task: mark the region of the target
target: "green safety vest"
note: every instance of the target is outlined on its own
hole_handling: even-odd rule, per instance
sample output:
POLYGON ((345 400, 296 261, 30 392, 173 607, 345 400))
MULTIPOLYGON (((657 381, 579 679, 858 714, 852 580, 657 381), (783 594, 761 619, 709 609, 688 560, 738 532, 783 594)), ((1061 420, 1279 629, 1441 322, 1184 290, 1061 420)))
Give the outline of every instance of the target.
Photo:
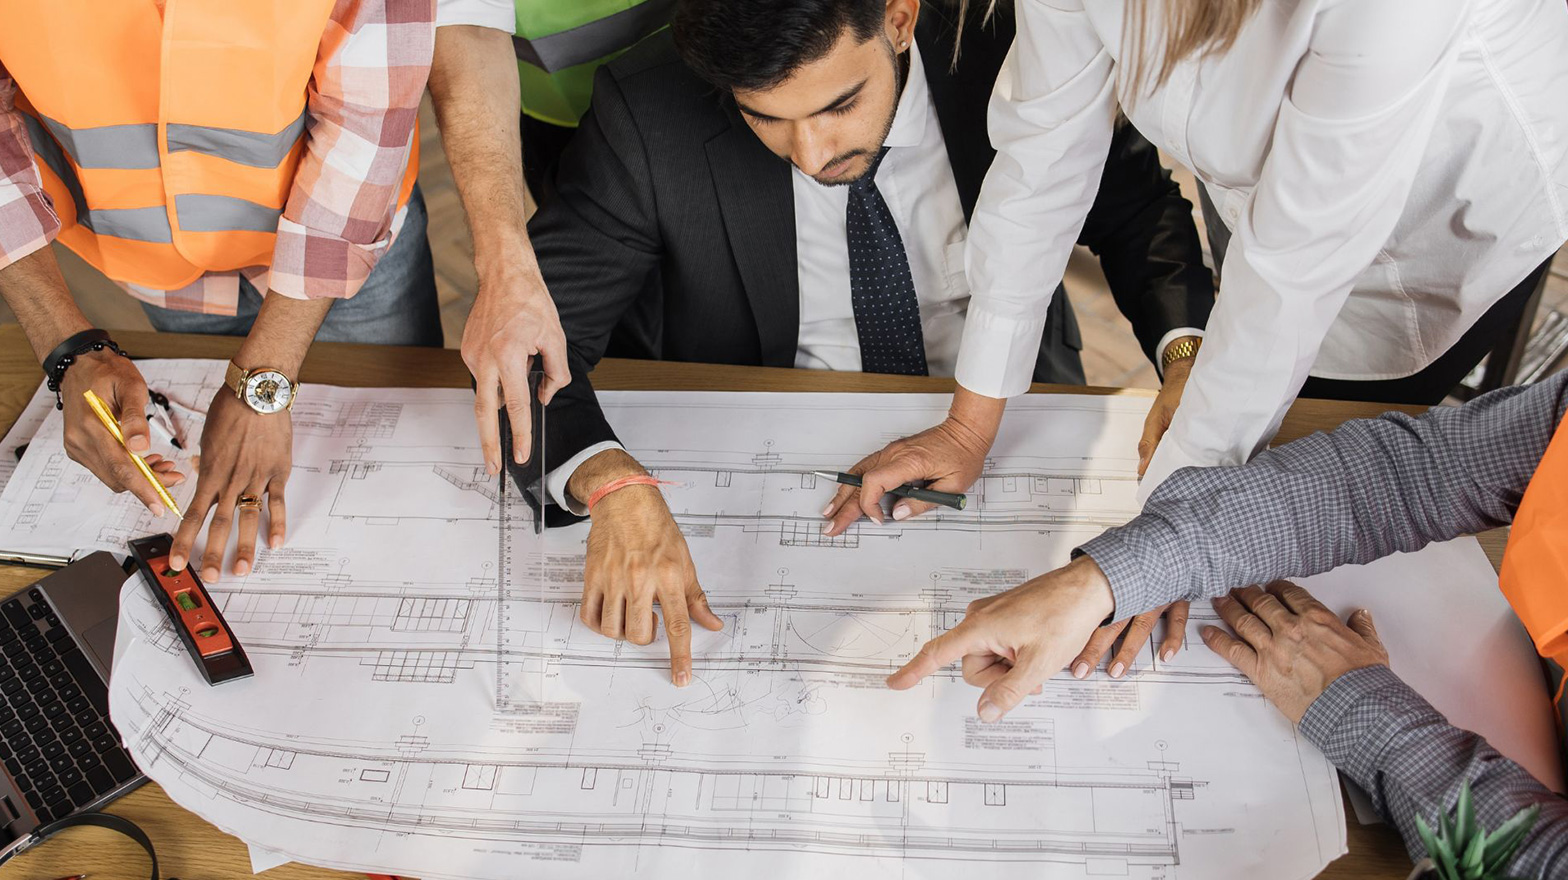
POLYGON ((522 111, 539 120, 559 126, 575 127, 589 106, 594 73, 600 67, 646 37, 668 26, 676 0, 516 0, 516 34, 513 38, 520 78, 522 111))

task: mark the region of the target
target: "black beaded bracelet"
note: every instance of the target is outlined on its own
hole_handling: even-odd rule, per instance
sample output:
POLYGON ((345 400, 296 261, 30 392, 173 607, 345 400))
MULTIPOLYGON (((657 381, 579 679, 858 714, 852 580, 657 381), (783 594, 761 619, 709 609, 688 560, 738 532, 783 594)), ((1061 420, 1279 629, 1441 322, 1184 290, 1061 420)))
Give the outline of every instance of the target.
POLYGON ((55 393, 57 409, 63 410, 63 399, 60 393, 60 387, 65 373, 78 357, 88 353, 108 349, 123 357, 130 357, 110 337, 107 331, 95 328, 74 334, 55 347, 43 361, 43 368, 46 374, 46 384, 49 390, 55 393))

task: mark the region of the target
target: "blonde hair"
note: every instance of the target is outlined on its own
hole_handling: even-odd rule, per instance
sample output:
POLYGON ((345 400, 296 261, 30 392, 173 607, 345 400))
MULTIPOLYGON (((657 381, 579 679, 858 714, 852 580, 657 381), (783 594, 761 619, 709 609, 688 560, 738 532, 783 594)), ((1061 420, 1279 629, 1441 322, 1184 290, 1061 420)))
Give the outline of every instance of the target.
MULTIPOLYGON (((1190 57, 1226 52, 1232 47, 1242 27, 1261 5, 1262 0, 1136 0, 1129 4, 1129 13, 1123 24, 1123 46, 1124 94, 1131 94, 1160 87, 1169 79, 1176 65, 1190 57), (1162 11, 1164 43, 1158 68, 1151 68, 1149 42, 1151 6, 1157 4, 1162 11), (1147 81, 1152 70, 1152 82, 1147 81)), ((957 29, 962 32, 968 13, 971 0, 958 0, 957 29)), ((998 0, 985 0, 984 20, 989 19, 997 7, 998 0)), ((954 61, 956 65, 957 53, 955 45, 954 61)))
POLYGON ((1189 58, 1225 53, 1231 49, 1244 25, 1261 5, 1262 0, 1137 0, 1129 5, 1129 13, 1123 24, 1123 94, 1130 97, 1158 88, 1168 81, 1176 66, 1189 58), (1163 44, 1156 69, 1151 63, 1156 60, 1149 44, 1152 16, 1150 7, 1157 4, 1162 12, 1163 44))

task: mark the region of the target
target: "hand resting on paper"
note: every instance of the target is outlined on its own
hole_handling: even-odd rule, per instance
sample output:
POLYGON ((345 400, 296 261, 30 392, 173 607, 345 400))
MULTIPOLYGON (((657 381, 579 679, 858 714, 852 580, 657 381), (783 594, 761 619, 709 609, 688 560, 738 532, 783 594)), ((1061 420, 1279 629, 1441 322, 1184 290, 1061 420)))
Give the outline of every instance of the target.
POLYGON ((1084 679, 1109 654, 1107 672, 1113 679, 1120 679, 1132 670, 1136 657, 1152 633, 1155 625, 1163 615, 1166 622, 1165 631, 1156 649, 1157 656, 1168 661, 1183 647, 1190 608, 1189 602, 1177 601, 1129 619, 1120 620, 1099 628, 1092 636, 1069 668, 1075 678, 1084 679))
POLYGON ((1374 628, 1370 612, 1358 609, 1345 622, 1301 587, 1287 581, 1273 581, 1266 589, 1251 585, 1214 600, 1214 606, 1232 632, 1206 625, 1200 634, 1209 647, 1247 676, 1293 723, 1300 723, 1312 703, 1339 677, 1358 668, 1388 664, 1389 657, 1374 628))

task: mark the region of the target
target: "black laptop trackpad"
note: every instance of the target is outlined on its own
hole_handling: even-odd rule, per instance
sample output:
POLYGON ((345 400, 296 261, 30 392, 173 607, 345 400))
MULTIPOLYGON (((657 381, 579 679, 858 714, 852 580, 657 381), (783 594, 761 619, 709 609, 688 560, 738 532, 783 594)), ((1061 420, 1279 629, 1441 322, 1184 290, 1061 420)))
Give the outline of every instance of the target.
POLYGON ((118 624, 117 617, 110 617, 88 628, 82 638, 84 647, 98 665, 99 669, 107 671, 112 668, 114 646, 118 624))
POLYGON ((38 583, 56 612, 91 656, 106 679, 111 668, 117 624, 119 593, 128 576, 111 554, 99 551, 51 575, 38 583))

